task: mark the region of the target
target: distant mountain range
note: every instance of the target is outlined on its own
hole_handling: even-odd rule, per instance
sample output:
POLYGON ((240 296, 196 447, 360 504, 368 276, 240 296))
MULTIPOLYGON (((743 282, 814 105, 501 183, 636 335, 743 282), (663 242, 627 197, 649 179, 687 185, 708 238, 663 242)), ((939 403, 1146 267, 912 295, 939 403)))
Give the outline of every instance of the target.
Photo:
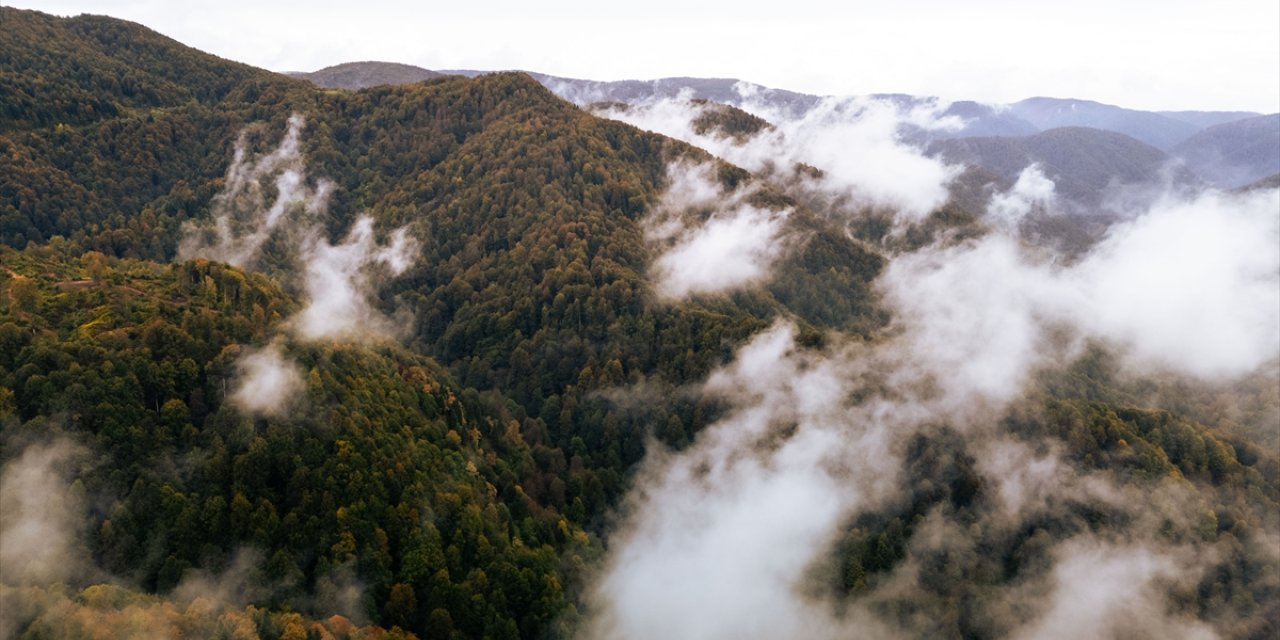
MULTIPOLYGON (((1105 196, 1098 190, 1117 185, 1201 182, 1223 188, 1241 187, 1280 172, 1280 114, 1265 115, 1241 111, 1141 111, 1087 100, 1034 97, 1007 105, 992 105, 971 101, 951 102, 938 116, 954 116, 965 122, 962 128, 945 132, 904 128, 903 137, 1010 180, 1029 162, 1040 162, 1065 196, 1094 207, 1105 196)), ((823 100, 820 96, 767 87, 731 78, 670 77, 653 80, 593 81, 528 72, 533 78, 563 98, 580 105, 605 102, 632 104, 666 98, 700 99, 741 107, 763 106, 786 115, 799 116, 823 100)), ((321 86, 354 89, 375 85, 417 82, 445 75, 478 76, 489 72, 477 70, 432 70, 395 63, 361 62, 339 65, 310 73, 289 74, 321 86)), ((876 94, 870 97, 888 100, 905 109, 939 104, 936 98, 899 94, 876 94)))
POLYGON ((952 162, 981 167, 1007 180, 1013 181, 1025 167, 1037 163, 1045 175, 1055 181, 1056 194, 1070 202, 1093 209, 1124 207, 1125 194, 1136 189, 1161 189, 1167 186, 1191 185, 1199 182, 1197 177, 1160 150, 1124 134, 1087 127, 1061 127, 1027 136, 970 137, 934 141, 929 148, 929 152, 941 155, 952 162))

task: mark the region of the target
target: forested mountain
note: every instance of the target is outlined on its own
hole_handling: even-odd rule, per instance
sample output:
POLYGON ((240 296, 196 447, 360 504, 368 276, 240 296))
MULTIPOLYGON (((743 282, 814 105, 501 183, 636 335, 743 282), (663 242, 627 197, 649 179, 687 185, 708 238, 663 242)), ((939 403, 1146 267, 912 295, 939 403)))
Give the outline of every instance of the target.
MULTIPOLYGON (((300 609, 344 575, 365 588, 363 598, 340 612, 436 637, 541 637, 571 622, 572 591, 583 586, 569 549, 588 558, 597 546, 583 529, 599 531, 651 433, 674 444, 686 442, 715 409, 679 395, 643 411, 620 411, 595 391, 631 380, 673 388, 703 375, 752 331, 780 313, 822 326, 873 327, 879 323, 867 287, 881 259, 836 235, 810 241, 770 287, 687 306, 651 305, 644 274, 648 256, 637 218, 656 198, 672 158, 709 159, 690 147, 585 114, 523 75, 507 74, 329 94, 261 71, 225 92, 208 85, 224 71, 175 75, 173 94, 209 96, 166 109, 134 110, 128 96, 100 93, 106 114, 68 126, 39 119, 45 103, 10 110, 3 137, 3 239, 6 249, 3 376, 6 428, 15 443, 58 426, 104 459, 85 483, 108 507, 89 514, 88 554, 106 571, 163 595, 198 568, 216 573, 244 546, 271 562, 257 582, 275 587, 259 605, 300 609), (299 292, 269 253, 265 261, 284 289, 258 276, 203 261, 174 264, 184 222, 209 216, 239 131, 257 152, 279 138, 285 119, 294 111, 307 117, 303 149, 310 173, 335 181, 324 224, 337 236, 362 211, 384 225, 410 224, 422 245, 414 266, 382 294, 413 313, 409 350, 341 342, 286 347, 309 373, 305 413, 247 418, 226 398, 237 355, 264 346, 299 292)), ((7 58, 27 81, 36 69, 53 86, 79 86, 79 73, 46 62, 85 37, 71 26, 99 24, 125 42, 169 42, 168 61, 201 56, 138 26, 108 19, 62 19, 4 9, 14 33, 48 29, 7 58)), ((135 56, 122 49, 104 64, 110 74, 135 56)), ((724 165, 721 178, 729 188, 750 176, 724 165)), ((821 229, 820 219, 796 215, 797 229, 821 229)), ((763 207, 787 202, 759 194, 763 207)))
MULTIPOLYGON (((637 563, 629 545, 710 534, 729 553, 775 521, 769 500, 781 496, 794 520, 866 491, 866 505, 831 516, 822 534, 739 556, 711 554, 714 564, 676 567, 688 583, 754 563, 804 580, 782 592, 828 615, 888 637, 1010 637, 1043 607, 1011 594, 1050 592, 1066 549, 1084 539, 1128 542, 1134 557, 1169 546, 1201 558, 1189 578, 1156 562, 1138 596, 1117 597, 1143 621, 1177 619, 1228 637, 1269 637, 1280 628, 1280 562, 1266 547, 1280 531, 1280 463, 1266 429, 1276 407, 1269 369, 1226 388, 1118 372, 1131 344, 1094 344, 1055 324, 1052 342, 1087 345, 1025 379, 1030 390, 1005 404, 947 405, 951 386, 992 379, 1001 344, 984 344, 936 375, 906 346, 920 317, 970 317, 950 296, 1015 313, 1020 298, 936 279, 998 228, 985 209, 1036 162, 1066 196, 1093 203, 1112 179, 1152 182, 1168 157, 1123 135, 1084 129, 940 142, 940 153, 974 164, 961 177, 942 167, 939 179, 963 184, 917 211, 862 184, 827 184, 859 169, 779 154, 747 170, 694 145, 592 114, 550 91, 557 78, 512 73, 436 77, 375 62, 307 77, 332 89, 205 55, 135 24, 104 17, 61 18, 0 7, 0 541, 0 637, 442 638, 638 638, 608 600, 611 571, 637 563), (627 525, 663 487, 656 479, 685 453, 694 456, 674 496, 743 491, 754 516, 722 522, 723 503, 675 501, 674 535, 634 535, 627 525), (1051 457, 1075 493, 1007 513, 1008 477, 1041 476, 1051 457), (833 479, 832 499, 806 502, 805 482, 773 488, 732 474, 795 469, 833 479), (732 424, 761 422, 723 457, 700 458, 732 424), (1009 447, 1031 449, 1030 468, 1006 472, 1009 447), (761 336, 787 337, 777 354, 761 353, 761 336), (903 289, 919 289, 923 309, 900 301, 903 289), (811 541, 817 561, 794 555, 811 541), (814 423, 836 435, 813 441, 814 423), (855 434, 887 428, 883 441, 855 434)), ((781 126, 727 105, 737 81, 673 79, 668 83, 601 83, 597 99, 697 88, 689 130, 727 146, 780 140, 781 126)), ((910 171, 930 168, 888 128, 840 151, 878 151, 910 171)), ((736 599, 695 597, 698 617, 711 621, 736 599)), ((761 88, 761 94, 802 112, 813 97, 761 88)), ((929 342, 942 352, 968 335, 957 330, 929 342)), ((645 624, 689 622, 655 614, 642 596, 645 624)), ((956 103, 981 118, 1005 118, 986 106, 956 103)), ((1027 333, 1015 324, 990 323, 1001 337, 1027 333)))
POLYGON ((1212 183, 1223 188, 1232 188, 1248 184, 1280 172, 1280 113, 1238 120, 1209 127, 1173 147, 1169 152, 1184 161, 1187 167, 1212 183))
POLYGON ((365 61, 339 64, 312 72, 292 72, 287 75, 312 82, 318 86, 327 88, 360 89, 379 85, 394 84, 408 84, 441 77, 443 74, 407 64, 385 62, 365 61))

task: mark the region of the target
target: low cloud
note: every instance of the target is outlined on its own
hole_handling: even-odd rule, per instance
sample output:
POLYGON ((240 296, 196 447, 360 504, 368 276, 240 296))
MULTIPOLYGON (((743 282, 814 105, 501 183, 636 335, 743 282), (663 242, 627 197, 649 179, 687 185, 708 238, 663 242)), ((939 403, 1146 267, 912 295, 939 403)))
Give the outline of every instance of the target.
POLYGON ((726 193, 713 179, 711 166, 676 163, 669 168, 671 186, 646 222, 646 237, 662 249, 651 266, 659 298, 676 300, 697 294, 715 293, 743 287, 767 278, 771 267, 784 252, 786 244, 782 237, 791 209, 776 211, 758 207, 749 203, 751 188, 747 187, 736 193, 726 193), (711 213, 701 222, 689 222, 690 210, 709 209, 711 213))
MULTIPOLYGON (((257 265, 268 242, 277 241, 291 260, 286 280, 296 280, 304 293, 305 307, 282 325, 298 339, 308 341, 332 338, 360 341, 387 339, 396 333, 396 323, 376 309, 372 301, 378 277, 399 275, 411 266, 421 245, 404 226, 393 231, 384 245, 377 241, 372 217, 359 215, 341 244, 330 243, 322 220, 334 185, 325 179, 309 184, 299 142, 306 120, 296 112, 289 118, 287 131, 275 149, 259 157, 250 157, 244 133, 237 142, 223 192, 214 198, 211 226, 186 225, 179 258, 204 257, 246 267, 257 265), (274 199, 268 204, 264 183, 270 181, 275 187, 274 199)), ((248 350, 236 366, 240 373, 234 400, 248 412, 276 415, 302 387, 300 369, 283 354, 283 336, 277 336, 271 345, 258 350, 248 350)))
POLYGON ((231 398, 243 411, 270 416, 283 416, 291 399, 305 387, 301 367, 284 355, 282 343, 274 342, 260 349, 249 349, 236 360, 236 386, 231 398))
POLYGON ((320 238, 312 238, 303 248, 305 274, 304 283, 308 304, 290 323, 300 338, 311 340, 338 336, 353 339, 364 339, 371 335, 390 335, 395 331, 391 321, 371 306, 372 276, 377 273, 393 276, 401 274, 410 266, 419 247, 417 242, 409 237, 406 228, 396 229, 387 245, 380 245, 375 241, 372 218, 360 215, 342 243, 334 246, 320 238))
POLYGON ((45 586, 84 577, 81 573, 88 564, 88 555, 82 539, 87 513, 87 506, 82 487, 73 487, 77 469, 87 461, 87 451, 67 438, 57 438, 48 442, 38 442, 26 446, 18 456, 7 463, 0 474, 0 513, 5 514, 0 524, 0 583, 11 586, 45 586))
POLYGON ((1164 582, 1172 581, 1193 584, 1198 572, 1194 558, 1156 551, 1140 545, 1110 544, 1086 537, 1064 543, 1054 550, 1055 562, 1047 611, 1012 635, 1015 640, 1066 640, 1076 638, 1170 638, 1185 640, 1212 640, 1219 636, 1202 621, 1169 615, 1164 582))
POLYGON ((1093 250, 1074 264, 1061 264, 1053 254, 1026 245, 1003 232, 955 246, 930 249, 896 258, 878 283, 896 312, 895 316, 914 344, 912 352, 926 356, 936 367, 936 375, 955 375, 995 399, 1007 399, 1016 394, 1027 374, 1040 364, 1058 362, 1076 352, 1082 342, 1064 337, 1099 339, 1119 350, 1132 370, 1162 369, 1207 380, 1244 376, 1280 356, 1280 227, 1280 190, 1237 195, 1210 192, 1189 200, 1165 200, 1129 222, 1114 226, 1093 250))
POLYGON ((1080 327, 1124 349, 1135 366, 1165 368, 1207 379, 1240 376, 1280 357, 1280 213, 1280 189, 1232 195, 1211 191, 1192 199, 1165 199, 1132 221, 1113 227, 1107 237, 1071 272, 1083 285, 1088 305, 1073 314, 1080 327))
POLYGON ((960 124, 956 119, 939 115, 946 106, 932 103, 905 108, 887 100, 865 97, 827 98, 799 114, 788 108, 771 106, 747 90, 740 105, 746 111, 772 124, 749 136, 732 136, 713 128, 699 132, 694 123, 709 110, 720 109, 718 105, 689 101, 688 95, 658 99, 625 108, 600 108, 595 113, 676 138, 700 147, 725 160, 760 175, 781 174, 788 176, 798 164, 818 168, 823 176, 808 178, 808 186, 837 198, 849 198, 861 205, 893 211, 901 223, 916 223, 946 202, 949 196, 948 186, 960 169, 929 157, 899 134, 904 124, 923 129, 954 128, 960 124))
POLYGON ((587 625, 583 636, 631 639, 662 637, 783 637, 834 638, 847 636, 846 622, 834 617, 823 602, 805 595, 809 567, 830 543, 838 525, 852 508, 873 504, 893 483, 888 426, 844 410, 846 392, 837 362, 805 353, 794 345, 794 327, 780 323, 743 348, 735 362, 711 375, 704 391, 735 401, 732 414, 703 431, 691 449, 678 455, 657 453, 644 464, 621 531, 613 538, 611 558, 590 599, 597 614, 587 625))
POLYGON ((277 147, 269 153, 256 158, 249 155, 246 133, 242 133, 235 144, 233 160, 225 176, 223 189, 214 199, 211 210, 212 226, 203 226, 188 222, 184 227, 184 236, 180 245, 179 258, 185 260, 198 257, 224 262, 240 267, 254 266, 265 243, 282 228, 292 224, 295 219, 302 216, 314 218, 324 212, 333 184, 325 179, 309 186, 300 148, 300 136, 306 120, 296 112, 288 120, 286 133, 277 147), (268 205, 264 181, 270 178, 275 190, 274 197, 268 205))
POLYGON ((1014 230, 1029 215, 1037 211, 1043 212, 1051 210, 1055 200, 1055 183, 1046 177, 1038 164, 1032 164, 1022 170, 1013 186, 1007 191, 994 194, 987 208, 987 218, 995 224, 1014 230))
MULTIPOLYGON (((1162 538, 1164 526, 1183 532, 1199 530, 1191 515, 1204 512, 1192 484, 1175 479, 1129 487, 1121 476, 1081 468, 1061 454, 1062 443, 1026 443, 1008 434, 1002 418, 1032 391, 1036 374, 1075 360, 1088 344, 1105 343, 1133 373, 1169 372, 1217 384, 1275 368, 1280 349, 1280 190, 1233 194, 1168 195, 1116 225, 1083 255, 1067 257, 1028 243, 1016 230, 1018 221, 1053 201, 1053 183, 1034 165, 992 203, 987 235, 895 254, 875 284, 894 320, 869 344, 830 335, 821 351, 798 347, 794 328, 782 321, 741 348, 732 363, 712 373, 702 390, 730 406, 724 418, 706 427, 688 449, 677 454, 653 445, 623 509, 606 561, 588 599, 590 613, 582 637, 914 637, 938 621, 884 614, 905 602, 948 604, 926 586, 930 558, 979 557, 975 550, 1057 516, 1065 523, 1039 547, 1037 559, 1014 583, 985 591, 973 609, 991 627, 1020 638, 1054 638, 1067 629, 1071 636, 1213 638, 1214 628, 1176 613, 1177 594, 1194 585, 1211 559, 1203 543, 1162 538), (908 558, 885 574, 856 602, 832 596, 814 581, 844 526, 884 505, 910 500, 904 442, 917 435, 931 439, 940 426, 958 432, 960 452, 980 456, 975 465, 987 488, 963 523, 939 506, 909 544, 908 558), (1073 531, 1081 504, 1116 515, 1108 537, 1073 531)), ((672 193, 713 211, 720 197, 703 182, 672 180, 672 193)), ((658 240, 681 237, 691 227, 657 216, 652 233, 658 240)), ((762 237, 775 233, 769 221, 742 217, 762 237)), ((912 220, 935 200, 925 198, 904 216, 912 220)), ((718 260, 706 260, 699 267, 717 271, 718 260)), ((730 237, 756 237, 745 228, 730 237)))

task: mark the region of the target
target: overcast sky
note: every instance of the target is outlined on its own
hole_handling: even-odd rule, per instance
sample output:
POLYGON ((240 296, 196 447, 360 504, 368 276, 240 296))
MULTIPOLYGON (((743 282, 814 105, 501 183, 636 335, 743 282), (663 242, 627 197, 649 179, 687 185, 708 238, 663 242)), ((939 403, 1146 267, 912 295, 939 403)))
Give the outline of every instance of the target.
POLYGON ((578 78, 619 79, 673 76, 736 77, 775 87, 822 94, 897 92, 1006 103, 1033 95, 1084 98, 1143 109, 1237 109, 1280 112, 1280 2, 1272 0, 902 0, 891 2, 786 0, 777 2, 668 0, 616 3, 595 0, 452 2, 293 0, 225 0, 215 3, 156 0, 4 0, 4 4, 66 15, 97 12, 139 22, 194 47, 272 70, 312 70, 350 60, 388 60, 437 69, 525 69, 578 78))

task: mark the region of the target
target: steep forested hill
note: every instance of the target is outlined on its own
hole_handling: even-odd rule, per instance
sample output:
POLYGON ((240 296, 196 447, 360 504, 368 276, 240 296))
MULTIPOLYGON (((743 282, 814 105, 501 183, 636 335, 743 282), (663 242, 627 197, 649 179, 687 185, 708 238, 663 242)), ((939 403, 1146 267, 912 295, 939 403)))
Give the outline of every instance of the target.
MULTIPOLYGON (((646 274, 649 257, 639 219, 665 186, 669 160, 714 161, 690 147, 582 112, 522 74, 443 78, 423 84, 333 92, 198 53, 136 25, 104 18, 62 19, 4 8, 6 81, 22 88, 0 122, 0 224, 3 244, 4 354, 0 363, 6 430, 35 437, 53 426, 102 458, 83 481, 105 506, 89 512, 87 552, 99 570, 160 594, 179 593, 194 571, 224 571, 244 547, 261 556, 267 567, 252 582, 272 587, 256 604, 326 614, 315 599, 348 583, 362 585, 362 598, 336 612, 433 637, 542 637, 573 621, 572 603, 594 540, 652 434, 679 445, 711 417, 714 407, 676 393, 641 410, 619 411, 596 391, 633 380, 672 390, 726 359, 735 345, 779 313, 814 325, 869 328, 879 323, 868 286, 882 260, 849 240, 834 235, 803 244, 772 285, 680 306, 655 303, 646 274), (238 358, 272 341, 301 292, 277 246, 261 262, 270 279, 204 261, 174 263, 185 222, 209 218, 239 136, 251 155, 270 150, 295 112, 307 120, 300 141, 308 175, 334 183, 322 223, 335 238, 366 212, 383 228, 407 224, 422 246, 412 268, 382 292, 386 304, 410 311, 409 350, 393 346, 292 342, 285 348, 307 377, 305 411, 249 417, 225 400, 238 358)), ((792 219, 809 236, 827 223, 801 212, 792 219)), ((719 171, 726 186, 750 179, 727 164, 719 171)), ((44 625, 57 607, 28 612, 44 625)), ((785 197, 760 194, 758 200, 785 207, 785 197)))

